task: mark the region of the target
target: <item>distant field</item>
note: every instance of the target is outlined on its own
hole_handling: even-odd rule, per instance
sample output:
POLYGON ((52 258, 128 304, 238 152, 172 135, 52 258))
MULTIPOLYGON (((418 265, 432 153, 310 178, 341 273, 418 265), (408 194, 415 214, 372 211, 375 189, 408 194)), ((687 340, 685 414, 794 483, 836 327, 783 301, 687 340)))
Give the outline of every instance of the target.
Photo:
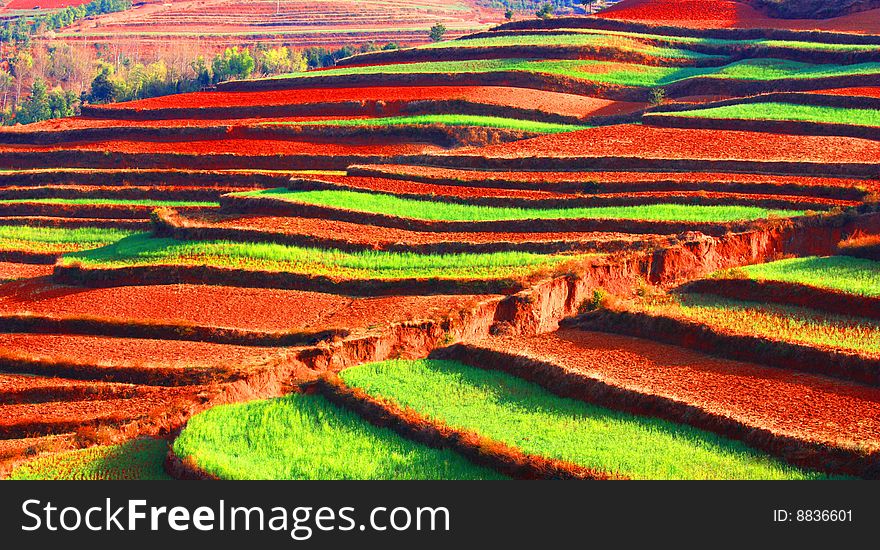
POLYGON ((33 199, 6 199, 0 200, 0 205, 7 204, 19 204, 24 203, 66 205, 128 206, 153 206, 158 207, 162 206, 175 207, 205 207, 220 206, 215 202, 189 201, 157 200, 125 199, 113 199, 87 198, 73 199, 51 198, 35 198, 33 199))
POLYGON ((581 60, 548 60, 498 59, 490 60, 405 63, 403 64, 348 67, 309 72, 281 75, 275 78, 295 77, 300 78, 362 74, 481 73, 508 71, 520 71, 565 76, 588 81, 622 85, 649 87, 660 86, 699 76, 706 76, 736 80, 749 80, 804 79, 865 74, 880 74, 880 63, 865 63, 849 65, 823 64, 818 65, 777 59, 752 59, 739 61, 720 67, 705 68, 652 66, 617 62, 581 60))
POLYGON ((746 275, 750 279, 776 281, 807 285, 849 293, 867 296, 880 296, 880 262, 846 256, 834 256, 832 257, 816 257, 796 258, 738 268, 732 272, 720 272, 715 276, 722 277, 746 275))
POLYGON ((551 123, 511 118, 473 115, 444 114, 404 116, 380 118, 321 120, 302 122, 272 122, 266 124, 277 125, 293 125, 359 127, 406 126, 438 125, 483 127, 500 128, 527 132, 542 133, 554 133, 581 130, 589 126, 551 123))
POLYGON ((761 337, 815 346, 826 346, 843 350, 880 356, 880 322, 859 318, 831 314, 793 306, 771 305, 720 298, 715 296, 686 294, 679 297, 676 306, 648 306, 648 311, 676 316, 706 324, 717 329, 747 336, 761 337))
POLYGON ((337 408, 320 396, 292 394, 282 398, 216 407, 193 417, 174 443, 174 452, 180 457, 193 459, 203 471, 225 479, 499 479, 500 475, 490 470, 476 466, 449 450, 437 450, 405 439, 387 429, 375 427, 351 412, 337 408))
MULTIPOLYGON (((781 103, 745 103, 737 105, 732 105, 703 109, 698 109, 676 112, 675 116, 702 118, 729 119, 766 120, 800 121, 868 126, 880 126, 880 110, 804 105, 781 103)), ((651 117, 651 112, 646 115, 651 117)))
POLYGON ((61 228, 18 226, 0 226, 0 250, 23 250, 48 253, 73 251, 99 247, 132 235, 133 231, 108 228, 61 228))
POLYGON ((431 278, 451 279, 474 278, 493 278, 523 276, 543 268, 551 268, 577 256, 542 255, 515 251, 480 254, 424 254, 379 251, 343 252, 338 250, 306 248, 266 243, 261 244, 221 241, 195 242, 136 235, 99 249, 64 255, 60 261, 64 264, 80 263, 84 265, 111 267, 146 265, 208 265, 228 268, 297 273, 316 276, 371 279, 431 278))
POLYGON ((170 479, 162 467, 168 448, 167 441, 152 439, 139 439, 118 445, 93 447, 85 449, 55 454, 35 459, 15 468, 8 479, 19 480, 157 480, 170 479))
POLYGON ((768 209, 746 206, 712 206, 669 204, 655 204, 634 206, 530 209, 522 208, 496 207, 400 198, 394 196, 359 192, 330 190, 322 191, 290 191, 283 188, 251 192, 236 193, 237 196, 268 198, 347 209, 356 211, 428 220, 449 221, 488 221, 542 219, 634 219, 652 221, 726 222, 757 219, 764 219, 770 216, 792 216, 803 215, 802 211, 768 209))
POLYGON ((796 469, 735 442, 689 427, 661 420, 613 411, 554 395, 534 384, 501 372, 484 370, 449 361, 423 360, 414 361, 392 360, 349 368, 341 372, 343 380, 375 397, 385 399, 452 427, 476 432, 483 436, 518 448, 526 453, 563 460, 605 472, 613 472, 638 479, 744 479, 818 478, 823 476, 796 469))

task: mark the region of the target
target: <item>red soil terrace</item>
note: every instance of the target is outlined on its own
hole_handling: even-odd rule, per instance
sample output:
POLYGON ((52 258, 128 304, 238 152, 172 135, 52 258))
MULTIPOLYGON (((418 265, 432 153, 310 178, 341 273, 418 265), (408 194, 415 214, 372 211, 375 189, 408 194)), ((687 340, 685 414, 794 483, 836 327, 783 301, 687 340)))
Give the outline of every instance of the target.
POLYGON ((561 134, 554 134, 506 144, 461 149, 447 154, 502 158, 545 157, 635 157, 653 159, 740 160, 763 161, 808 161, 834 163, 871 163, 880 157, 880 142, 865 139, 831 136, 778 135, 759 132, 694 129, 661 128, 638 125, 614 125, 561 134))
POLYGON ((561 330, 556 333, 535 337, 511 339, 507 338, 486 341, 481 344, 504 353, 513 350, 527 356, 556 364, 616 386, 671 398, 777 433, 810 441, 831 443, 846 447, 880 448, 880 389, 827 378, 716 358, 674 346, 612 334, 574 330, 561 330))
POLYGON ((135 286, 92 289, 58 286, 45 279, 0 284, 0 313, 28 313, 51 316, 89 317, 116 320, 136 319, 140 321, 169 322, 254 330, 287 330, 336 327, 362 329, 381 323, 400 322, 454 312, 467 308, 489 296, 419 296, 358 298, 304 291, 189 285, 135 286))
POLYGON ((842 178, 812 177, 781 175, 698 172, 607 172, 599 171, 593 172, 485 171, 410 165, 377 164, 364 167, 380 170, 391 175, 429 178, 439 180, 457 180, 463 182, 488 182, 501 180, 507 182, 540 183, 592 182, 603 183, 654 182, 675 181, 685 183, 716 182, 754 184, 841 187, 866 187, 877 186, 880 182, 842 178))
POLYGON ((0 281, 5 281, 17 279, 23 279, 46 276, 51 274, 53 269, 53 265, 38 265, 4 262, 0 261, 0 281))
POLYGON ((880 32, 880 8, 859 13, 821 20, 813 19, 787 19, 771 18, 745 3, 732 0, 626 0, 598 13, 597 17, 637 22, 655 25, 676 26, 701 29, 714 28, 780 28, 794 30, 818 30, 875 34, 880 32))
POLYGON ((186 141, 174 142, 148 141, 107 141, 68 143, 51 146, 24 146, 10 145, 0 146, 0 153, 27 152, 44 152, 56 150, 73 150, 130 153, 169 153, 207 155, 229 154, 255 156, 296 155, 333 156, 356 155, 376 155, 387 156, 415 154, 442 150, 438 147, 426 144, 408 143, 389 143, 385 144, 363 143, 348 143, 344 144, 314 141, 225 139, 221 140, 186 141))
MULTIPOLYGON (((209 119, 188 118, 184 119, 138 120, 114 119, 106 119, 83 117, 78 117, 51 119, 26 125, 3 127, 0 131, 0 138, 5 133, 16 133, 25 134, 35 132, 74 130, 101 128, 145 127, 158 128, 168 128, 252 126, 272 122, 304 122, 339 119, 339 116, 316 116, 312 117, 283 117, 261 118, 209 119)), ((345 116, 352 119, 367 118, 364 116, 345 116)))
POLYGON ((833 95, 850 96, 863 97, 880 98, 880 87, 852 87, 848 88, 840 88, 821 90, 808 91, 807 93, 833 95))
POLYGON ((144 366, 155 365, 192 368, 226 365, 240 366, 261 362, 278 353, 279 348, 242 346, 186 341, 104 337, 97 336, 41 334, 14 334, 0 334, 0 347, 5 355, 14 355, 36 360, 41 359, 103 365, 127 365, 144 366))
POLYGON ((280 105, 379 101, 396 102, 462 100, 487 104, 532 109, 569 116, 625 114, 643 108, 644 104, 620 102, 555 92, 497 86, 456 87, 452 86, 381 87, 283 90, 254 92, 199 92, 105 105, 100 108, 109 110, 120 109, 155 110, 160 109, 195 109, 207 107, 275 106, 280 105))

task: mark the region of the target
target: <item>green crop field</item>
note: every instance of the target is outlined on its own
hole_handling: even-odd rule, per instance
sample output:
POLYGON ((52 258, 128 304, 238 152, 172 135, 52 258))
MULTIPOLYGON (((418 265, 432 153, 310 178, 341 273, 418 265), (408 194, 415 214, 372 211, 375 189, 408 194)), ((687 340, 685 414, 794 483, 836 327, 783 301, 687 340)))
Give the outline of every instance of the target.
POLYGON ((351 412, 335 407, 318 395, 291 394, 282 398, 216 407, 193 417, 174 443, 174 451, 179 457, 193 459, 203 471, 224 479, 456 479, 499 479, 500 475, 490 470, 476 466, 451 451, 435 449, 404 439, 388 429, 375 427, 351 412))
POLYGON ((0 250, 29 251, 43 253, 54 253, 74 251, 100 247, 135 234, 135 231, 107 228, 62 228, 18 226, 0 226, 0 250))
POLYGON ((830 257, 812 257, 787 259, 768 263, 749 266, 719 272, 715 276, 721 278, 745 276, 750 279, 786 282, 811 286, 867 296, 880 296, 880 262, 847 256, 834 256, 830 257))
POLYGON ((121 206, 143 206, 158 207, 162 206, 177 207, 205 207, 220 206, 215 202, 159 200, 129 199, 79 198, 75 199, 53 198, 36 198, 34 199, 8 199, 0 200, 0 205, 7 204, 33 203, 38 204, 69 205, 121 206))
MULTIPOLYGON (((880 110, 804 105, 781 103, 745 103, 743 104, 675 112, 673 116, 722 119, 801 121, 880 127, 880 110)), ((653 116, 651 112, 645 116, 653 116)), ((655 113, 662 115, 668 113, 655 113)))
POLYGON ((207 265, 239 269, 270 271, 353 279, 398 279, 409 278, 480 279, 520 277, 539 271, 551 269, 565 262, 586 256, 548 255, 511 251, 481 254, 424 254, 377 251, 347 252, 330 249, 305 248, 268 243, 247 243, 223 241, 183 241, 165 238, 151 238, 146 235, 136 235, 98 249, 64 255, 60 260, 63 265, 78 264, 89 266, 117 267, 147 265, 207 265))
POLYGON ((467 430, 520 449, 526 453, 563 460, 599 470, 644 479, 745 479, 818 478, 823 476, 796 469, 755 451, 740 443, 689 427, 654 418, 642 417, 610 410, 554 395, 536 385, 501 372, 488 371, 449 361, 422 360, 416 361, 393 360, 348 368, 341 373, 343 380, 352 386, 455 428, 467 430))
POLYGON ((873 356, 880 356, 880 322, 867 319, 832 314, 799 307, 756 303, 727 299, 708 295, 687 294, 679 296, 676 305, 646 306, 647 311, 686 319, 705 324, 722 331, 741 335, 758 337, 816 346, 825 346, 873 356))
POLYGON ((442 49, 515 46, 568 46, 601 47, 623 52, 636 52, 658 58, 673 60, 681 60, 718 57, 679 48, 663 47, 621 35, 577 33, 540 33, 542 34, 501 36, 481 38, 467 38, 433 43, 420 47, 424 49, 442 49))
POLYGON ((495 59, 487 60, 407 63, 390 65, 378 65, 338 68, 305 73, 293 73, 281 75, 274 78, 317 78, 329 76, 368 74, 441 74, 484 73, 508 71, 519 71, 564 76, 588 81, 631 86, 650 87, 660 86, 699 76, 739 80, 809 79, 823 77, 869 74, 880 74, 880 63, 864 63, 849 65, 825 64, 812 64, 776 59, 749 59, 735 62, 724 66, 703 68, 685 67, 652 66, 629 63, 582 60, 552 60, 495 59))
POLYGON ((415 126, 436 125, 498 128, 537 133, 557 133, 587 129, 590 126, 553 123, 511 118, 473 115, 444 114, 402 116, 381 118, 324 120, 308 121, 277 121, 264 123, 268 125, 330 126, 351 127, 394 126, 415 126))
POLYGON ((18 480, 155 480, 170 479, 162 467, 168 448, 166 440, 140 439, 118 445, 108 446, 100 446, 60 453, 34 459, 15 468, 11 473, 9 479, 18 480))
POLYGON ((695 45, 730 46, 757 46, 798 50, 851 52, 868 52, 875 51, 879 46, 870 44, 851 44, 782 40, 760 39, 723 39, 703 37, 673 36, 622 31, 610 31, 591 29, 558 29, 573 34, 595 34, 611 37, 615 36, 654 41, 664 46, 695 45))
POLYGON ((293 191, 285 189, 271 189, 251 192, 235 193, 236 196, 279 199, 285 201, 347 209, 355 211, 438 221, 488 221, 546 219, 619 219, 659 221, 727 222, 803 215, 805 211, 779 210, 748 206, 716 206, 669 204, 655 204, 632 206, 562 208, 533 208, 498 207, 402 198, 389 195, 337 190, 303 191, 293 191))

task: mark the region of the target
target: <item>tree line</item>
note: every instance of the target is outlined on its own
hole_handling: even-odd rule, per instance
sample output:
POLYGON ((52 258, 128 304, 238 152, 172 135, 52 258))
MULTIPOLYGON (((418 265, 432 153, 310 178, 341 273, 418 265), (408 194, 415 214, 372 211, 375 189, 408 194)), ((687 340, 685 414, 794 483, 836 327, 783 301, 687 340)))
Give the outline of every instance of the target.
POLYGON ((285 46, 229 47, 209 58, 201 55, 179 65, 170 65, 164 58, 148 63, 135 62, 123 56, 116 64, 100 57, 84 70, 92 75, 82 82, 79 93, 74 92, 74 74, 82 62, 66 43, 51 44, 36 60, 32 48, 17 47, 11 55, 0 64, 0 122, 5 125, 34 122, 77 114, 82 103, 103 103, 134 100, 171 94, 196 91, 226 80, 271 76, 301 72, 310 69, 332 66, 341 58, 380 49, 397 49, 398 44, 350 46, 333 49, 314 47, 298 50, 285 46))

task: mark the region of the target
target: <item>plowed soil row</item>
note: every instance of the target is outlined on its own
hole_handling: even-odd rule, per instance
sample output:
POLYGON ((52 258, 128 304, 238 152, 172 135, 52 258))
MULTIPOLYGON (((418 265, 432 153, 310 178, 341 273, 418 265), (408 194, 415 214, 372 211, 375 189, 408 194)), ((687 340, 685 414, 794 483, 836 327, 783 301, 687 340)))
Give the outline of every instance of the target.
POLYGON ((702 118, 691 116, 678 116, 674 114, 657 114, 642 118, 644 124, 657 127, 667 128, 751 131, 770 133, 774 135, 831 136, 851 137, 877 141, 880 140, 880 127, 801 121, 765 120, 756 120, 729 118, 702 118))
POLYGON ((650 338, 737 360, 752 361, 788 370, 834 377, 880 387, 880 358, 867 352, 863 354, 818 344, 801 344, 779 339, 741 334, 706 324, 675 317, 637 312, 600 310, 565 322, 569 325, 587 330, 598 330, 638 337, 650 338))
POLYGON ((684 172, 631 172, 625 171, 603 172, 487 171, 412 165, 351 165, 347 171, 350 176, 374 177, 386 179, 398 179, 437 185, 508 189, 522 189, 577 193, 616 192, 620 193, 662 191, 710 191, 798 195, 855 200, 863 199, 865 193, 880 190, 880 181, 778 175, 684 172))
POLYGON ((24 279, 47 276, 51 274, 53 269, 52 265, 42 265, 26 264, 0 261, 0 283, 11 280, 24 279))
POLYGON ((222 328, 184 323, 159 323, 134 320, 119 321, 103 318, 52 316, 42 316, 29 314, 17 315, 0 314, 0 332, 10 333, 84 335, 147 339, 174 340, 245 346, 275 347, 304 346, 312 346, 325 341, 343 338, 350 332, 344 329, 333 329, 313 331, 300 331, 295 329, 284 331, 263 331, 222 328))
POLYGON ((850 137, 819 136, 771 135, 761 132, 723 130, 658 128, 640 125, 616 125, 539 137, 514 143, 474 148, 463 148, 450 154, 479 156, 488 158, 569 157, 619 157, 628 156, 649 159, 725 160, 836 163, 857 163, 872 162, 880 157, 880 142, 850 137))
POLYGON ((56 227, 73 228, 90 227, 141 230, 145 231, 150 229, 150 222, 147 218, 139 219, 101 218, 80 217, 76 218, 45 216, 0 216, 0 225, 10 226, 56 227))
MULTIPOLYGON (((214 171, 219 170, 276 170, 280 167, 287 171, 340 171, 353 164, 381 163, 385 162, 404 163, 410 162, 423 153, 440 150, 438 146, 417 144, 401 145, 406 150, 412 150, 411 155, 353 153, 349 154, 334 154, 334 147, 323 149, 319 144, 309 143, 311 152, 296 152, 296 148, 288 153, 272 153, 272 145, 266 145, 266 140, 240 140, 233 144, 240 152, 215 152, 213 143, 189 143, 198 145, 204 149, 200 152, 125 152, 102 150, 100 144, 91 144, 92 149, 71 149, 61 148, 42 151, 30 151, 0 152, 0 164, 19 170, 43 167, 47 165, 95 169, 105 169, 125 166, 134 171, 161 169, 214 171), (248 154, 249 145, 253 143, 253 154, 248 154)), ((149 149, 150 141, 135 145, 140 149, 149 149)), ((293 142, 283 142, 289 145, 293 142)))
POLYGON ((880 389, 817 376, 797 374, 753 364, 714 358, 686 349, 650 341, 604 333, 575 330, 561 330, 552 334, 522 338, 506 337, 483 341, 478 344, 495 353, 481 354, 473 348, 460 349, 455 358, 486 368, 505 370, 517 368, 522 376, 572 396, 589 401, 615 400, 616 408, 639 405, 639 412, 667 418, 740 439, 798 463, 824 469, 834 466, 856 473, 864 473, 880 453, 880 389), (617 389, 654 397, 654 402, 620 397, 617 389), (538 368, 530 360, 560 367, 562 372, 538 368), (556 385, 568 373, 576 377, 567 378, 568 385, 556 385), (806 449, 796 441, 814 444, 806 449), (510 350, 518 355, 511 359, 510 350))
MULTIPOLYGON (((61 133, 67 131, 112 128, 118 131, 128 128, 171 128, 175 129, 192 128, 224 128, 259 125, 269 122, 305 122, 335 119, 339 117, 330 115, 314 116, 267 117, 252 118, 244 116, 234 117, 238 113, 234 110, 229 113, 230 118, 218 119, 183 118, 163 119, 138 119, 106 118, 82 116, 52 119, 25 125, 0 128, 0 142, 16 143, 11 140, 18 136, 40 133, 61 133)), ((88 106, 89 110, 101 115, 105 111, 112 115, 122 112, 117 106, 127 103, 112 103, 105 105, 88 106)), ((363 116, 351 116, 346 118, 368 118, 363 116)))
POLYGON ((239 346, 187 341, 177 341, 137 338, 121 338, 85 335, 0 333, 0 347, 7 356, 12 355, 38 361, 79 363, 100 366, 128 366, 139 368, 164 367, 184 370, 223 367, 238 367, 263 363, 279 353, 279 348, 251 346, 239 346))
POLYGON ((29 313, 46 316, 112 319, 119 322, 134 320, 162 323, 185 324, 267 331, 300 330, 319 330, 334 326, 361 330, 414 319, 433 318, 468 309, 490 296, 401 296, 357 298, 303 291, 176 284, 103 288, 91 288, 60 286, 45 278, 0 285, 0 312, 7 314, 29 313))
POLYGON ((19 187, 15 186, 0 187, 0 199, 29 199, 58 198, 69 199, 92 198, 140 200, 168 200, 205 202, 218 200, 219 196, 226 193, 248 191, 254 189, 249 187, 189 187, 167 186, 86 186, 69 185, 65 186, 44 186, 40 187, 32 186, 19 187))
MULTIPOLYGON (((157 208, 156 206, 133 204, 59 204, 32 202, 23 202, 21 203, 8 203, 0 204, 0 217, 13 217, 17 216, 36 217, 94 218, 115 220, 122 219, 139 219, 144 220, 149 219, 151 212, 157 208)), ((217 210, 212 206, 177 206, 182 211, 191 211, 195 212, 217 210)))
POLYGON ((867 97, 880 99, 880 87, 864 86, 865 87, 841 88, 821 90, 816 90, 808 93, 822 94, 848 96, 849 97, 867 97))
POLYGON ((741 300, 763 303, 769 302, 797 306, 839 314, 869 318, 880 319, 880 298, 856 295, 834 290, 778 281, 764 281, 745 279, 701 279, 684 286, 682 290, 689 292, 711 294, 741 300))
POLYGON ((493 252, 513 249, 526 251, 549 253, 568 251, 586 251, 609 252, 646 247, 661 241, 662 237, 655 235, 633 235, 621 233, 589 233, 579 232, 557 233, 470 233, 413 231, 334 220, 294 217, 250 216, 211 214, 187 216, 164 211, 158 218, 157 234, 184 240, 228 240, 254 242, 273 242, 295 246, 333 248, 344 250, 366 250, 409 251, 426 254, 493 252))
POLYGON ((250 170, 194 170, 181 167, 177 169, 116 169, 112 168, 96 169, 59 168, 48 170, 44 168, 16 171, 12 170, 0 173, 0 183, 11 186, 42 186, 79 185, 108 187, 136 185, 143 186, 216 187, 226 186, 267 187, 281 187, 290 177, 303 174, 283 170, 268 172, 261 172, 250 170))
POLYGON ((658 25, 665 25, 698 29, 729 28, 778 28, 796 30, 823 30, 841 32, 880 34, 880 10, 870 10, 858 13, 825 19, 782 19, 769 17, 744 2, 728 0, 628 0, 599 13, 598 17, 658 25))
MULTIPOLYGON (((473 144, 499 143, 539 135, 538 133, 502 128, 434 124, 428 125, 361 125, 349 126, 322 124, 318 122, 302 122, 295 124, 237 124, 229 126, 206 125, 202 126, 162 126, 134 125, 114 127, 95 127, 49 131, 11 132, 0 136, 0 143, 8 147, 27 148, 53 147, 61 150, 81 148, 84 143, 110 143, 109 149, 132 151, 132 143, 185 143, 219 141, 287 141, 329 144, 328 149, 338 152, 343 145, 359 145, 362 150, 373 146, 374 153, 378 142, 387 155, 390 145, 406 146, 417 143, 445 147, 473 144)), ((486 113, 479 109, 469 109, 470 114, 511 116, 520 113, 496 112, 486 113)), ((176 146, 170 150, 190 151, 184 146, 176 146)), ((143 148, 134 146, 135 153, 143 148)), ((163 151, 160 147, 156 147, 157 152, 163 151)))
POLYGON ((644 104, 624 103, 572 94, 502 86, 440 86, 384 87, 272 90, 252 92, 199 92, 90 107, 85 112, 104 117, 117 116, 123 113, 136 119, 185 114, 192 118, 223 113, 246 117, 249 109, 284 106, 351 104, 364 108, 371 107, 384 116, 396 115, 407 104, 429 101, 468 101, 482 104, 540 111, 570 117, 604 116, 626 114, 644 108, 644 104))
POLYGON ((348 155, 394 155, 417 154, 439 149, 437 147, 423 144, 394 143, 386 144, 364 143, 352 143, 340 144, 327 141, 318 141, 219 139, 220 140, 167 142, 147 141, 105 141, 85 143, 69 143, 59 146, 16 146, 10 145, 0 146, 0 153, 63 151, 89 151, 131 153, 172 153, 205 155, 226 154, 261 156, 292 155, 319 155, 323 156, 348 155))
POLYGON ((160 391, 148 392, 144 395, 117 399, 103 399, 84 401, 62 401, 32 404, 28 403, 24 404, 0 405, 0 439, 14 439, 44 435, 68 433, 84 426, 117 425, 139 419, 149 417, 153 414, 183 403, 198 401, 197 391, 192 388, 176 389, 165 388, 160 391))
POLYGON ((47 377, 13 374, 0 374, 0 405, 49 402, 54 401, 85 401, 116 398, 122 398, 151 395, 156 393, 156 388, 134 385, 72 380, 56 377, 47 377))
POLYGON ((451 186, 413 182, 393 179, 348 176, 344 177, 325 177, 318 180, 294 180, 288 187, 292 189, 312 189, 317 181, 330 183, 331 185, 318 185, 319 188, 374 192, 421 200, 430 200, 505 207, 541 208, 591 207, 596 206, 630 206, 659 203, 674 203, 708 205, 728 205, 735 204, 759 206, 767 208, 816 209, 856 206, 860 202, 808 197, 718 192, 714 191, 630 191, 624 194, 607 193, 577 194, 533 190, 503 189, 483 187, 451 186))
POLYGON ((430 278, 370 279, 351 279, 299 273, 227 268, 209 265, 167 265, 163 264, 117 267, 71 265, 55 265, 53 280, 62 284, 94 287, 160 285, 172 280, 180 283, 294 290, 366 297, 373 296, 440 295, 513 294, 523 290, 550 273, 538 272, 523 278, 466 278, 452 279, 430 278))

